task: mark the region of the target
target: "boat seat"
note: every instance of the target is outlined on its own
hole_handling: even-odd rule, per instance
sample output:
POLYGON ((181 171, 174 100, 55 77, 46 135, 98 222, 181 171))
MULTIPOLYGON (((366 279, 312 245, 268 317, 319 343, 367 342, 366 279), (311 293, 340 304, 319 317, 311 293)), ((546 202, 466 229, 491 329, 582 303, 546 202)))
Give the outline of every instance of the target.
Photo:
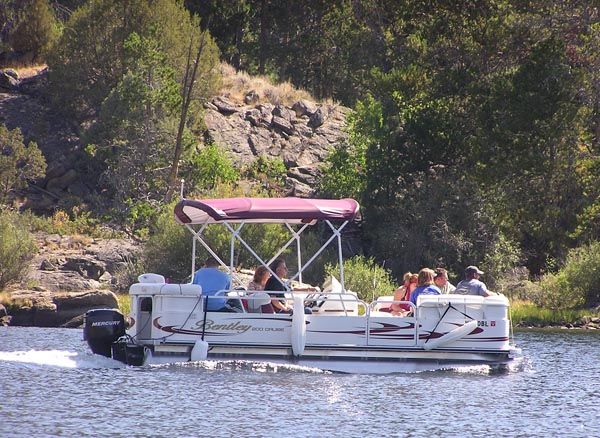
POLYGON ((377 301, 373 307, 373 309, 371 313, 376 312, 391 312, 391 307, 392 303, 394 300, 394 296, 382 296, 377 299, 377 301))
POLYGON ((250 295, 243 300, 247 302, 247 309, 249 313, 275 313, 274 309, 271 303, 271 299, 270 295, 264 292, 257 292, 250 295))

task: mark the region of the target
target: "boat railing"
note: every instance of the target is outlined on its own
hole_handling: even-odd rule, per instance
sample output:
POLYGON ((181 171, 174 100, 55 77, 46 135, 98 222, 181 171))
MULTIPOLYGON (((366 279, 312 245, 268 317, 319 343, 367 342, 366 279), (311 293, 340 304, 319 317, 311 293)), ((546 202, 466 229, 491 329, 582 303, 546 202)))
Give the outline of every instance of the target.
MULTIPOLYGON (((368 312, 368 304, 353 293, 348 291, 344 292, 318 292, 306 294, 306 292, 299 292, 303 297, 305 306, 311 308, 315 314, 325 314, 342 313, 346 316, 365 316, 368 312), (332 303, 339 303, 341 308, 330 308, 332 303)), ((295 293, 292 290, 292 295, 295 293)))
POLYGON ((222 299, 225 297, 238 303, 235 307, 246 313, 251 313, 262 306, 268 305, 271 301, 275 299, 274 294, 285 294, 286 300, 290 302, 293 301, 294 294, 302 297, 305 306, 311 309, 314 314, 326 315, 363 316, 367 316, 369 305, 352 292, 323 292, 291 291, 249 291, 244 289, 220 290, 213 295, 206 297, 209 299, 222 299))

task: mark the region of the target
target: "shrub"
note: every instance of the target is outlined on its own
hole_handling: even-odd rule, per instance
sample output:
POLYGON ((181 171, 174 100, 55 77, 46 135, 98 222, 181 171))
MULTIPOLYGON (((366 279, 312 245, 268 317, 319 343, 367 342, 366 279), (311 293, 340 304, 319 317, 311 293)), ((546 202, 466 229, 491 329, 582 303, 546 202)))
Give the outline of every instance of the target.
POLYGON ((71 215, 63 210, 56 210, 50 217, 42 216, 38 216, 28 211, 21 213, 19 217, 22 224, 27 226, 30 232, 42 231, 51 234, 69 235, 82 234, 96 238, 115 238, 124 237, 122 233, 102 223, 98 219, 91 217, 90 212, 85 211, 81 211, 77 208, 73 208, 71 215))
POLYGON ((197 185, 202 189, 211 189, 222 183, 228 183, 238 181, 239 174, 232 161, 224 150, 213 144, 209 143, 190 159, 190 164, 191 168, 187 175, 191 184, 196 187, 197 185))
POLYGON ((7 202, 10 194, 15 190, 26 187, 28 180, 41 177, 45 174, 46 164, 44 157, 35 142, 30 142, 26 147, 23 141, 23 137, 19 129, 10 130, 4 125, 0 125, 0 203, 7 202))
POLYGON ((18 214, 6 211, 0 213, 0 291, 10 283, 21 280, 27 273, 28 267, 31 260, 37 251, 37 247, 36 243, 26 227, 21 222, 18 214))
POLYGON ((556 310, 581 308, 583 306, 591 307, 597 305, 600 301, 600 242, 594 242, 572 250, 568 254, 564 266, 558 272, 545 274, 539 282, 529 284, 527 297, 537 305, 543 308, 556 310))
POLYGON ((600 241, 596 241, 572 250, 568 253, 565 264, 561 270, 557 273, 556 278, 555 288, 560 288, 565 297, 571 304, 569 308, 577 307, 582 305, 591 306, 597 305, 600 301, 600 241))
POLYGON ((280 185, 284 184, 287 173, 287 169, 282 159, 280 158, 270 158, 265 155, 261 155, 244 169, 243 173, 246 178, 257 179, 268 189, 272 185, 280 185))
MULTIPOLYGON (((122 292, 126 292, 131 285, 138 282, 137 279, 139 275, 147 271, 140 259, 127 258, 124 265, 116 271, 114 278, 117 291, 122 292)), ((118 302, 121 304, 121 300, 118 302)), ((118 307, 121 309, 121 305, 118 307)))
MULTIPOLYGON (((357 293, 360 299, 370 301, 385 295, 392 295, 396 287, 389 272, 377 264, 374 259, 361 256, 356 256, 344 261, 344 272, 345 288, 357 293)), ((339 278, 339 265, 327 265, 326 270, 327 274, 339 278)))
POLYGON ((32 0, 27 3, 23 10, 22 14, 16 27, 10 36, 10 40, 13 50, 17 52, 31 52, 34 61, 43 57, 59 35, 59 28, 58 23, 47 0, 32 0))

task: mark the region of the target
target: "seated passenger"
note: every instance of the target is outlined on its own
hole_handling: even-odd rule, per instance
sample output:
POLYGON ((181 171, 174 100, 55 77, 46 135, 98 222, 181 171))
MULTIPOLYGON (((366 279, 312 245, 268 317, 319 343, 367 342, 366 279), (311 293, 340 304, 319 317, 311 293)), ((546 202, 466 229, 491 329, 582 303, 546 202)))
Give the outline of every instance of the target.
POLYGON ((417 288, 411 293, 410 300, 412 303, 416 305, 418 297, 421 295, 440 295, 441 293, 440 289, 434 284, 434 279, 435 273, 432 269, 424 268, 419 271, 417 288))
POLYGON ((285 260, 281 258, 278 258, 273 261, 270 266, 271 270, 275 272, 276 276, 271 276, 266 283, 264 290, 268 291, 270 296, 272 297, 272 304, 276 313, 292 313, 292 307, 287 304, 284 292, 290 290, 278 279, 282 279, 287 275, 288 271, 285 260), (282 291, 279 293, 270 293, 273 291, 282 291))
POLYGON ((436 268, 435 271, 434 283, 440 290, 442 294, 449 294, 453 293, 456 288, 455 286, 451 284, 448 280, 448 274, 446 269, 442 268, 436 268))
MULTIPOLYGON (((211 257, 206 259, 203 267, 198 270, 194 275, 192 283, 199 284, 202 288, 202 294, 206 296, 213 296, 218 292, 224 290, 229 290, 231 286, 230 276, 218 269, 219 264, 215 258, 211 257)), ((234 312, 236 311, 226 304, 228 298, 225 297, 221 298, 207 299, 207 311, 217 311, 234 312)))
MULTIPOLYGON (((417 287, 418 275, 407 272, 403 277, 404 285, 395 290, 394 297, 394 301, 409 301, 411 293, 417 287)), ((410 312, 411 308, 408 304, 404 303, 399 303, 393 302, 390 310, 393 315, 400 316, 405 316, 410 312)))
POLYGON ((485 284, 479 280, 480 276, 483 275, 483 271, 481 271, 475 266, 468 266, 465 270, 465 279, 458 283, 457 287, 453 293, 467 295, 476 295, 486 297, 493 295, 495 295, 495 293, 488 290, 485 284))
MULTIPOLYGON (((276 278, 282 279, 287 275, 288 271, 285 260, 280 258, 273 261, 270 267, 271 269, 278 277, 272 276, 266 281, 265 290, 272 298, 272 305, 275 310, 275 313, 286 313, 293 314, 293 307, 288 304, 284 292, 291 290, 289 288, 276 278), (281 291, 281 293, 272 293, 272 291, 281 291)), ((317 289, 313 287, 305 287, 301 288, 294 288, 293 291, 316 291, 317 289)), ((312 310, 308 307, 304 307, 304 314, 312 314, 312 310)))
POLYGON ((248 284, 247 291, 260 291, 265 290, 266 284, 270 277, 270 274, 268 270, 265 266, 259 266, 255 271, 252 281, 248 284))

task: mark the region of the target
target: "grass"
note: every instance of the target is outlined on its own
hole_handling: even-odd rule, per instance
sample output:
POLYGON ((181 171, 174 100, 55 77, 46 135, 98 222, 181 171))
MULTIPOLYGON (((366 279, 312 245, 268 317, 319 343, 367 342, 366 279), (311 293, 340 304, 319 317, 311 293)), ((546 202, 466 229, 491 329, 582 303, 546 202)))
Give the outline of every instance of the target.
POLYGON ((23 307, 32 307, 32 302, 28 299, 15 299, 11 297, 10 293, 4 292, 0 292, 0 304, 4 305, 6 309, 10 315, 11 311, 19 309, 23 307))
POLYGON ((560 326, 570 324, 579 324, 584 316, 599 316, 598 312, 590 310, 554 310, 541 308, 528 301, 514 300, 511 304, 511 316, 513 324, 521 326, 560 326))
POLYGON ((99 220, 91 217, 88 212, 79 213, 72 218, 69 214, 61 210, 57 210, 51 217, 38 216, 28 211, 22 212, 20 215, 21 220, 26 224, 31 232, 42 231, 51 234, 68 235, 75 236, 75 240, 79 239, 84 244, 91 242, 92 238, 116 238, 123 237, 123 234, 107 226, 101 224, 99 220))
POLYGON ((259 100, 257 103, 265 103, 290 105, 299 100, 304 99, 315 101, 308 92, 295 88, 290 82, 284 82, 279 84, 273 85, 271 80, 266 76, 252 76, 242 71, 236 71, 234 67, 225 63, 221 63, 221 70, 223 81, 221 93, 227 93, 229 98, 233 101, 239 102, 243 102, 245 95, 252 90, 258 94, 259 100))

